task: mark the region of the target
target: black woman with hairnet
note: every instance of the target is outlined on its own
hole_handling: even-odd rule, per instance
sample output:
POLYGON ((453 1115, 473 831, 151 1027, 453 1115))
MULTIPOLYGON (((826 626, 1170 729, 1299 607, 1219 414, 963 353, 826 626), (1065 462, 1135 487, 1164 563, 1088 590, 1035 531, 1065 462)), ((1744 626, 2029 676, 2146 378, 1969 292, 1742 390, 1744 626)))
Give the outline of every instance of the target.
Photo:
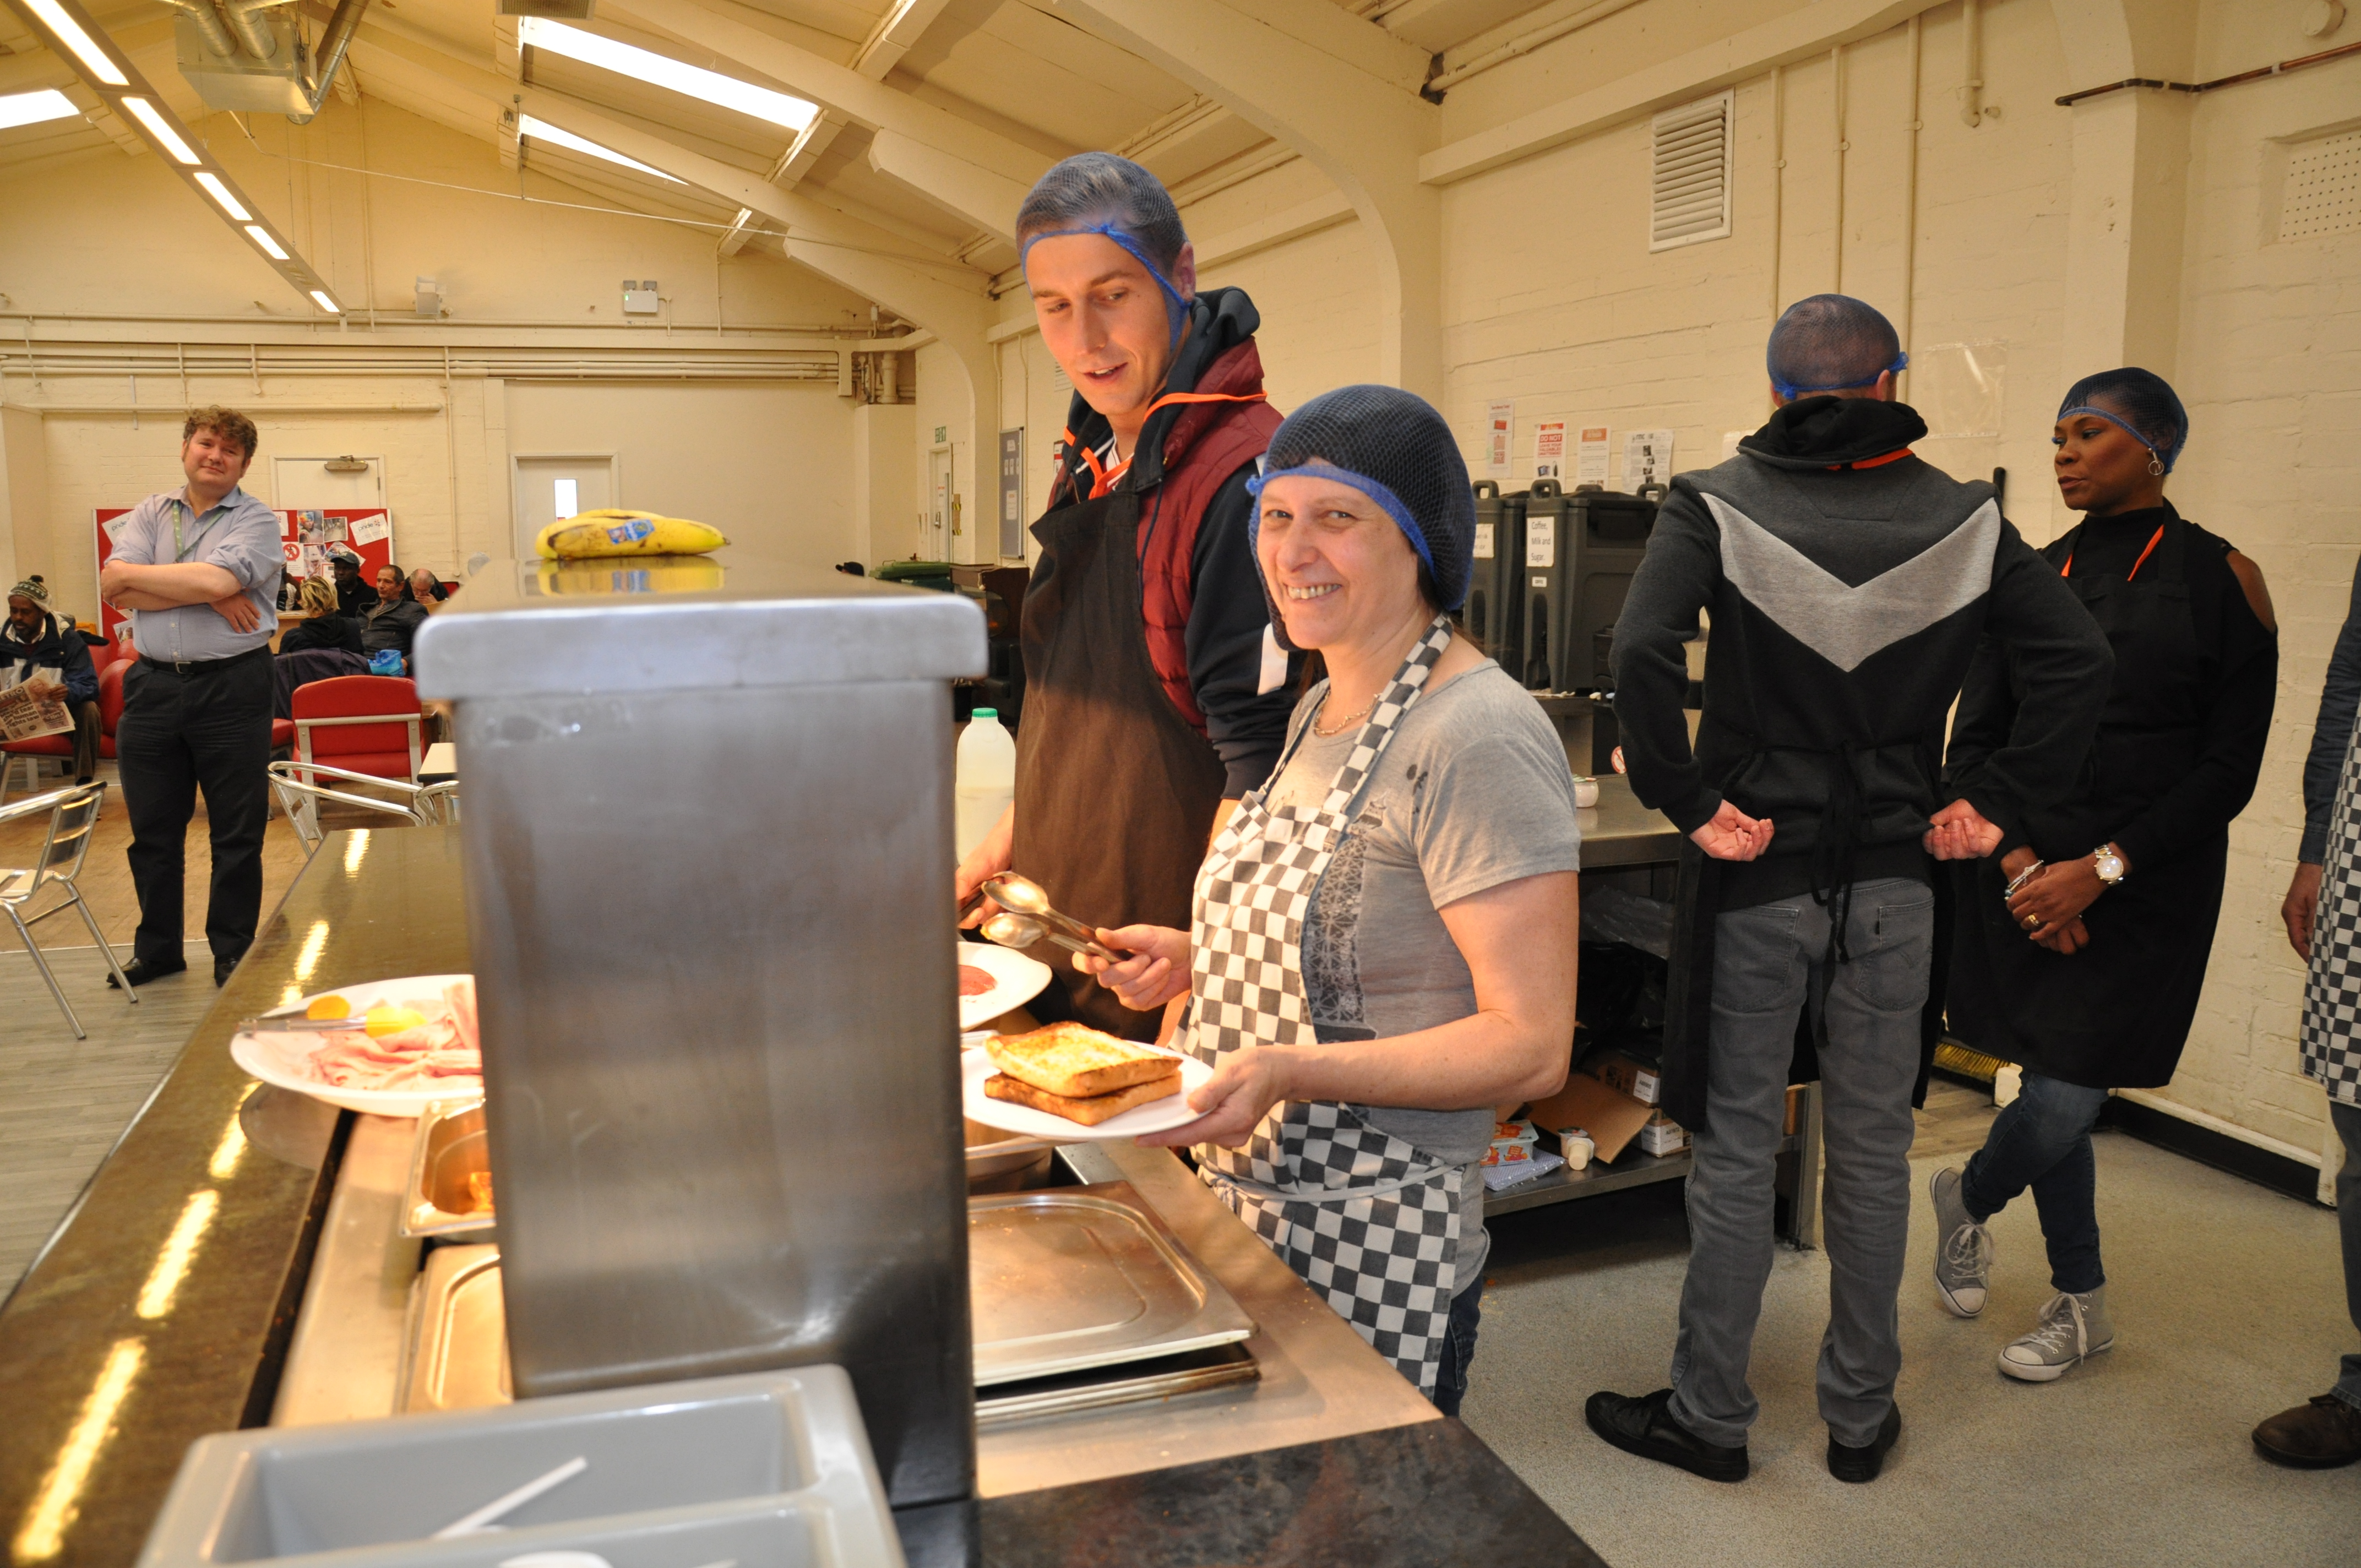
MULTIPOLYGON (((2180 400, 2160 377, 2129 367, 2084 378, 2065 395, 2053 433, 2059 495, 2084 521, 2041 552, 2106 634, 2115 654, 2101 724, 2071 791, 2034 804, 1992 860, 1954 869, 1960 905, 1947 1003, 1951 1029, 1971 1047, 2024 1068, 2022 1087, 1965 1167, 1933 1176, 1938 1299, 1953 1316, 1973 1320, 1985 1307, 1995 1247, 1985 1221, 2030 1187, 2039 1214, 2053 1289, 2031 1330, 1998 1351, 1999 1371, 2022 1382, 2051 1382, 2115 1343, 2102 1264, 2091 1131, 2113 1088, 2165 1086, 2172 1079, 2198 1006, 2224 888, 2228 828, 2256 785, 2274 706, 2278 651, 2273 610, 2259 569, 2225 540, 2180 517, 2163 491, 2190 432, 2180 400)), ((1970 673, 1948 753, 1952 773, 1971 773, 2006 739, 2024 690, 2005 651, 1987 646, 1970 673)))
MULTIPOLYGON (((1013 806, 957 869, 956 892, 962 904, 988 876, 1012 869, 1038 883, 1057 909, 1093 924, 1137 918, 1174 926, 1188 919, 1191 880, 1212 832, 1240 795, 1264 782, 1279 751, 1300 668, 1278 644, 1253 569, 1249 480, 1280 419, 1264 397, 1256 308, 1239 289, 1196 289, 1193 254, 1172 200, 1151 173, 1122 158, 1093 151, 1060 161, 1030 192, 1016 220, 1022 263, 1045 345, 1075 387, 1046 511, 1031 527, 1039 546, 1022 607, 1020 637, 1026 682, 1013 806)), ((1134 1038, 1152 1038, 1163 1021, 1128 1009, 1085 975, 1062 967, 1034 1009, 1134 1038)))
POLYGON ((1449 426, 1422 399, 1394 388, 1355 385, 1316 397, 1280 426, 1257 484, 1257 558, 1283 638, 1324 658, 1327 674, 1297 706, 1271 782, 1245 798, 1197 872, 1194 916, 1186 930, 1144 922, 1101 934, 1134 957, 1088 966, 1133 1009, 1184 1003, 1177 1041, 1214 1073, 1188 1101, 1199 1119, 1140 1143, 1194 1146, 1200 1175, 1254 1233, 1446 1414, 1457 1415, 1476 1341, 1487 1247, 1478 1167, 1495 1130, 1494 1108, 1554 1093, 1568 1072, 1578 940, 1579 820, 1563 745, 1527 692, 1451 625, 1468 588, 1475 540, 1472 488, 1449 426))

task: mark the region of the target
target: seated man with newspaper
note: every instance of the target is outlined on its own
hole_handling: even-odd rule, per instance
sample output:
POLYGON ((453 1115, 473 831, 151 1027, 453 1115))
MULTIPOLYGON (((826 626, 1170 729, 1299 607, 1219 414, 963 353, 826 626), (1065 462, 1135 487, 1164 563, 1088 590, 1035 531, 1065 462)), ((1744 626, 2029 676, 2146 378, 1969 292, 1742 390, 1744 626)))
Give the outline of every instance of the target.
POLYGON ((87 784, 96 773, 102 727, 97 678, 88 645, 71 620, 50 612, 48 587, 37 574, 8 589, 5 625, 0 627, 0 685, 11 689, 0 696, 15 696, 0 714, 0 740, 14 741, 65 730, 68 718, 74 735, 73 758, 75 783, 87 784), (20 683, 27 689, 19 695, 12 691, 20 683))

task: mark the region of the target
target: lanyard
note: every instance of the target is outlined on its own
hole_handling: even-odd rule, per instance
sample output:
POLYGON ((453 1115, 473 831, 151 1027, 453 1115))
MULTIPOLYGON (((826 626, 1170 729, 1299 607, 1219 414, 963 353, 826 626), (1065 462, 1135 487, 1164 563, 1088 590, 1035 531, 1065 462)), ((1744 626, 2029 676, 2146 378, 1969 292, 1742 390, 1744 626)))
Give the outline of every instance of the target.
MULTIPOLYGON (((2125 581, 2128 582, 2134 577, 2161 540, 2165 525, 2159 524, 2130 570, 2126 573, 2125 581)), ((2061 570, 2061 577, 2070 577, 2074 553, 2070 552, 2061 570)))
MULTIPOLYGON (((1095 452, 1086 447, 1079 453, 1082 462, 1093 479, 1089 499, 1097 499, 1108 493, 1128 470, 1132 459, 1127 458, 1110 466, 1102 466, 1095 452)), ((1267 393, 1261 392, 1241 395, 1185 392, 1166 394, 1150 404, 1144 418, 1168 406, 1200 403, 1267 401, 1267 393)), ((1070 429, 1063 433, 1065 444, 1071 448, 1077 444, 1077 439, 1070 429)))
MULTIPOLYGON (((177 565, 186 559, 187 548, 183 542, 181 521, 181 513, 186 510, 192 521, 199 522, 196 537, 200 542, 213 524, 199 518, 193 510, 180 497, 171 498, 175 554, 174 560, 177 565)), ((209 515, 217 521, 226 504, 225 499, 212 509, 209 515)))

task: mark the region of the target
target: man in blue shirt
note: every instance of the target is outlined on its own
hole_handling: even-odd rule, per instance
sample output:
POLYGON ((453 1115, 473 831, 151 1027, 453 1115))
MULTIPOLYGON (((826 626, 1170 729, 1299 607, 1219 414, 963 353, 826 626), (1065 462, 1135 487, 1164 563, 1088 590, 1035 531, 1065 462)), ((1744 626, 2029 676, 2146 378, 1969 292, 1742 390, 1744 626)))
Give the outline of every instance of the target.
POLYGON ((279 515, 238 488, 258 444, 254 422, 232 409, 207 406, 188 415, 181 453, 185 488, 150 496, 118 522, 99 587, 105 600, 128 612, 138 662, 125 676, 125 707, 116 729, 118 762, 134 839, 127 855, 142 915, 126 976, 136 985, 182 969, 184 839, 201 787, 208 812, 213 869, 205 929, 220 986, 251 943, 259 918, 273 692, 269 641, 276 626, 272 592, 284 562, 279 515))

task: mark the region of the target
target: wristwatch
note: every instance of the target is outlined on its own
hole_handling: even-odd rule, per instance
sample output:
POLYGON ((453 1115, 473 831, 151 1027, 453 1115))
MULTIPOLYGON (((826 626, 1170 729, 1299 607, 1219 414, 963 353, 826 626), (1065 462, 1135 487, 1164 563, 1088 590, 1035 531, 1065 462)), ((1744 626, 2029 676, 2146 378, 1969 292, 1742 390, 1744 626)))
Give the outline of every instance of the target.
POLYGON ((2121 882, 2126 873, 2127 868, 2124 859, 2112 844, 2103 844, 2092 852, 2094 872, 2103 883, 2112 886, 2121 882))

